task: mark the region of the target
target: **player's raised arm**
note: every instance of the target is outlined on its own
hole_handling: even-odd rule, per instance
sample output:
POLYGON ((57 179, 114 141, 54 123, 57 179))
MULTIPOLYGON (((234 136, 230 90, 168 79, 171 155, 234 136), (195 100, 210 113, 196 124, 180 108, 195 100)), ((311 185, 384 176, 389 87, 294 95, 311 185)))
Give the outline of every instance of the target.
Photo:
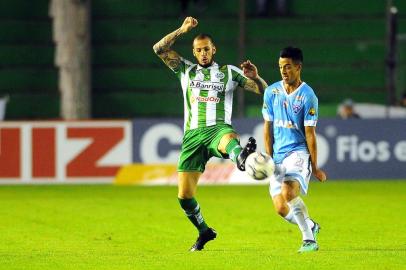
POLYGON ((243 88, 246 90, 259 94, 263 94, 266 87, 268 86, 266 82, 259 76, 258 72, 257 67, 248 60, 241 64, 241 68, 243 69, 244 74, 248 79, 243 88))
POLYGON ((191 17, 186 17, 181 27, 177 29, 171 33, 167 35, 154 45, 153 48, 154 52, 160 57, 167 66, 173 70, 175 70, 179 67, 180 63, 180 55, 175 51, 171 49, 171 47, 179 36, 188 32, 193 28, 197 26, 198 22, 195 18, 191 17))
POLYGON ((316 137, 315 126, 305 126, 305 133, 307 146, 310 154, 310 158, 311 162, 313 175, 321 182, 325 182, 327 178, 325 172, 318 168, 317 161, 317 146, 316 137))

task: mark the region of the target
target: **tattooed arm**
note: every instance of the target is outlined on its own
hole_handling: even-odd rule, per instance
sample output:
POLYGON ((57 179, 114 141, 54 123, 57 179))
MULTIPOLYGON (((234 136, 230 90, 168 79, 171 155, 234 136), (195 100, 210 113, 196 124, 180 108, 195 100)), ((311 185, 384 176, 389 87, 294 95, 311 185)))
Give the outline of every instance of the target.
POLYGON ((244 87, 244 89, 255 93, 258 94, 264 94, 264 90, 268 87, 267 83, 259 76, 256 76, 258 77, 251 79, 249 77, 244 87))
POLYGON ((263 94, 268 85, 267 84, 258 74, 258 70, 254 64, 252 64, 249 60, 241 64, 244 74, 248 79, 243 88, 246 90, 259 94, 263 94))
POLYGON ((180 63, 180 56, 178 53, 171 49, 171 47, 179 36, 189 31, 193 28, 197 26, 198 21, 192 17, 187 17, 184 21, 181 27, 171 33, 167 35, 154 45, 153 48, 154 52, 160 57, 167 66, 173 70, 175 70, 179 67, 180 63))

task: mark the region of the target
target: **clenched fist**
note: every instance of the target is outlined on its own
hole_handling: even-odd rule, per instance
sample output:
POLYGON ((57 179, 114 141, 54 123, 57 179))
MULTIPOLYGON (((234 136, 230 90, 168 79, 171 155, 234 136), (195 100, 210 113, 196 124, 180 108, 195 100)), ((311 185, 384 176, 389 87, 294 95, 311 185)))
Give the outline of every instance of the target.
POLYGON ((181 27, 180 28, 183 33, 185 33, 189 31, 193 28, 197 26, 198 25, 198 21, 195 18, 191 17, 186 17, 181 27))

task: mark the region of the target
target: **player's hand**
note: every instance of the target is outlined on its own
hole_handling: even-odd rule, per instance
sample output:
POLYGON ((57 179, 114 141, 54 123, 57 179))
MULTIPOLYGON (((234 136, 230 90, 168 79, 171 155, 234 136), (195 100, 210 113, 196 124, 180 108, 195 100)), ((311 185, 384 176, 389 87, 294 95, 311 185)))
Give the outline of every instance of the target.
POLYGON ((322 170, 320 169, 315 169, 313 172, 313 174, 317 179, 318 180, 321 182, 325 182, 327 179, 326 173, 322 170))
POLYGON ((186 33, 198 25, 198 21, 195 18, 191 17, 186 17, 181 27, 180 28, 183 33, 186 33))
POLYGON ((247 60, 241 64, 241 67, 245 76, 251 79, 256 79, 258 76, 258 71, 256 66, 249 61, 251 60, 247 60))

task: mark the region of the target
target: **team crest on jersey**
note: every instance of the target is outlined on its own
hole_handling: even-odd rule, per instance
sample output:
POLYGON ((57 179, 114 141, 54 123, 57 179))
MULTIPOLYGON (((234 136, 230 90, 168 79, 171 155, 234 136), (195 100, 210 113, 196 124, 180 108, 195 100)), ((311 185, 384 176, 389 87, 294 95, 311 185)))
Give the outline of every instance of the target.
POLYGON ((279 94, 280 93, 279 89, 275 88, 274 88, 271 90, 273 94, 279 94))
POLYGON ((217 72, 215 75, 216 78, 221 80, 222 79, 226 76, 225 75, 223 72, 217 72))
POLYGON ((300 99, 295 99, 292 105, 293 112, 297 114, 302 108, 302 100, 300 99))

